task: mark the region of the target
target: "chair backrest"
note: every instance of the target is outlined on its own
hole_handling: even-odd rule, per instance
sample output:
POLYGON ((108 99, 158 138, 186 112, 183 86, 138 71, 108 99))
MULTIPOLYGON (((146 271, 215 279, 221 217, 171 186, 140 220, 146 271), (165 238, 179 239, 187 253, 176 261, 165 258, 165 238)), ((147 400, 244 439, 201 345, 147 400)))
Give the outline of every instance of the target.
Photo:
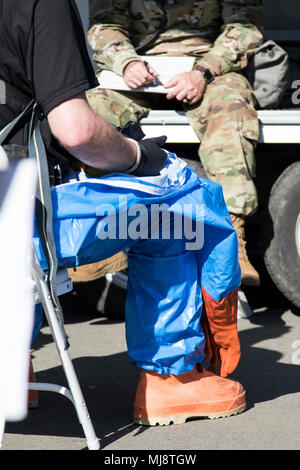
MULTIPOLYGON (((35 216, 36 224, 45 255, 46 255, 48 267, 48 283, 50 295, 53 301, 58 319, 63 330, 64 330, 64 324, 62 311, 56 290, 56 274, 58 265, 56 253, 56 249, 52 225, 52 204, 49 175, 46 151, 41 132, 41 120, 44 116, 37 102, 33 99, 28 102, 24 99, 26 104, 20 114, 16 117, 0 131, 0 145, 2 145, 10 135, 13 130, 21 121, 29 115, 30 119, 28 138, 28 149, 29 159, 34 161, 37 166, 37 185, 35 211, 35 216)), ((1 82, 10 89, 19 95, 24 95, 19 90, 6 83, 2 80, 1 82)), ((68 348, 67 336, 65 332, 65 344, 68 348)))

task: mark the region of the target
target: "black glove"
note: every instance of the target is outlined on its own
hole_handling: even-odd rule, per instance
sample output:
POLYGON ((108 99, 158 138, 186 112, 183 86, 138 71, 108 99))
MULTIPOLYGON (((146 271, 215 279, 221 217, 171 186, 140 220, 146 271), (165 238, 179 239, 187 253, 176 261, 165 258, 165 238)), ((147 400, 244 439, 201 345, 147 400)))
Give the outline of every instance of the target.
POLYGON ((133 121, 128 121, 122 128, 118 128, 119 131, 124 135, 129 138, 131 138, 137 141, 141 140, 145 135, 141 128, 139 124, 133 121))
POLYGON ((161 148, 167 140, 167 136, 162 136, 153 138, 143 139, 145 135, 139 125, 132 121, 128 121, 120 130, 121 133, 126 136, 137 141, 141 151, 141 158, 139 166, 130 174, 138 176, 155 176, 159 174, 160 170, 164 167, 167 156, 166 152, 161 148))
POLYGON ((160 136, 158 137, 145 139, 138 141, 140 147, 141 153, 141 160, 139 165, 136 169, 132 174, 139 176, 155 176, 159 174, 161 169, 165 166, 165 163, 167 156, 166 152, 161 148, 167 140, 167 136, 160 136))

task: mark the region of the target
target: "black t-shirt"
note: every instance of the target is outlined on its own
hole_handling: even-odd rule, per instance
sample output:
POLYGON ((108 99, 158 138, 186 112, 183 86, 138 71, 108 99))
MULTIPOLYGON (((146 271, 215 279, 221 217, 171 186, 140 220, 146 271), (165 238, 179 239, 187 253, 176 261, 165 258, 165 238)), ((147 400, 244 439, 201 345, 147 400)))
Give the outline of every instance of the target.
MULTIPOLYGON (((34 97, 41 106, 45 115, 58 104, 86 90, 97 86, 97 81, 87 52, 84 33, 78 11, 74 0, 0 0, 0 78, 19 90, 30 99, 34 97)), ((56 139, 52 136, 46 118, 42 124, 42 131, 48 154, 49 162, 54 166, 58 161, 65 169, 72 157, 60 146, 56 139)), ((5 105, 0 103, 0 130, 17 115, 22 108, 15 100, 8 97, 5 105)), ((22 122, 22 129, 18 129, 9 139, 6 143, 12 143, 26 145, 27 141, 27 130, 22 122)))

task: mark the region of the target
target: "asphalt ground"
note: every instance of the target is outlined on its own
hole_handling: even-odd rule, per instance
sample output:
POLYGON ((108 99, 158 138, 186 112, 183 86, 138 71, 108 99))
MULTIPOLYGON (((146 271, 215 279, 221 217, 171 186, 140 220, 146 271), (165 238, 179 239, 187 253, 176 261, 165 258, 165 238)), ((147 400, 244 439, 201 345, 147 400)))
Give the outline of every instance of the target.
MULTIPOLYGON (((248 318, 239 318, 238 323, 242 352, 240 363, 231 377, 241 382, 246 389, 248 406, 245 412, 237 416, 213 420, 201 419, 189 421, 185 424, 156 427, 139 426, 132 423, 132 413, 138 370, 130 363, 127 353, 123 318, 108 318, 88 306, 85 310, 76 291, 61 298, 65 313, 65 326, 70 342, 70 352, 82 389, 96 434, 100 440, 102 456, 122 451, 129 455, 131 451, 143 451, 143 455, 160 450, 168 454, 172 451, 208 451, 300 450, 300 316, 298 311, 289 305, 277 291, 260 288, 247 288, 246 293, 254 314, 248 318)), ((26 420, 15 423, 7 423, 3 440, 3 450, 49 450, 86 450, 86 441, 72 403, 58 393, 40 392, 39 408, 29 411, 26 420)), ((45 323, 32 351, 33 362, 38 381, 67 385, 49 327, 45 323)), ((111 302, 115 305, 116 292, 111 302)))

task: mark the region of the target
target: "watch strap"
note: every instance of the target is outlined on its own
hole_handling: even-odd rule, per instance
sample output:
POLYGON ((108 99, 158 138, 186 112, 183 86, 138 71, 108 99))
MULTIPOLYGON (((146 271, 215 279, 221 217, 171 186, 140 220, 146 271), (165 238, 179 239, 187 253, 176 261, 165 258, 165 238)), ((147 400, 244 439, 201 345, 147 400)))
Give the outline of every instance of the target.
POLYGON ((211 83, 213 81, 214 77, 212 73, 211 73, 209 69, 199 65, 198 65, 194 67, 194 70, 197 70, 201 72, 207 84, 211 83))

